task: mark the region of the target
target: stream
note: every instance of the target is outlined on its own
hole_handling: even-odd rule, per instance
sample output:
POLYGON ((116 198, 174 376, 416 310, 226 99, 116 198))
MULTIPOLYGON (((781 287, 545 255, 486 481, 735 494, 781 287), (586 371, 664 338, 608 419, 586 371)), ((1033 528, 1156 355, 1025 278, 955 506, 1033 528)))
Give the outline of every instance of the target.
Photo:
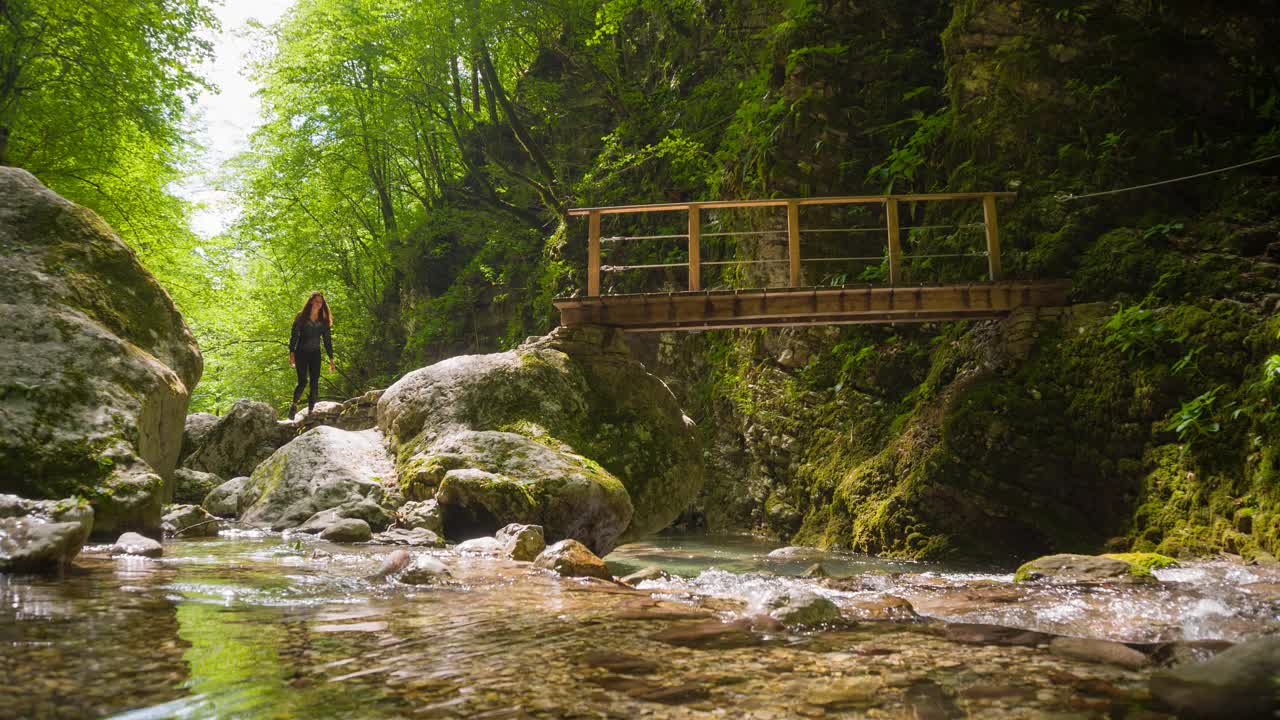
POLYGON ((375 575, 389 547, 340 545, 256 531, 225 531, 216 539, 166 541, 164 558, 110 557, 103 548, 88 547, 64 579, 0 574, 0 717, 25 718, 576 718, 1003 717, 1152 717, 1144 670, 1080 661, 1033 646, 973 644, 948 639, 947 623, 988 623, 1068 636, 1109 639, 1192 656, 1219 645, 1275 632, 1280 625, 1280 572, 1221 562, 1195 563, 1156 572, 1160 583, 1136 586, 1015 586, 1008 568, 954 567, 791 549, 748 538, 662 537, 621 547, 606 558, 615 576, 657 564, 672 575, 631 588, 598 580, 563 579, 524 563, 429 550, 450 565, 453 580, 438 586, 409 586, 375 575), (803 587, 831 598, 853 623, 817 631, 796 631, 757 620, 765 599, 777 591, 803 587), (798 577, 817 561, 833 578, 798 577))

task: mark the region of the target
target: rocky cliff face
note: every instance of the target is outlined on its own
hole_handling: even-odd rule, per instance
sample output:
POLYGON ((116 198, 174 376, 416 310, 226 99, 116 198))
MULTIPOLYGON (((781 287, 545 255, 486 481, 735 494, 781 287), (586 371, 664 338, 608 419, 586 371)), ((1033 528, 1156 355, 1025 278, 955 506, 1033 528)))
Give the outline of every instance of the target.
POLYGON ((85 497, 94 506, 94 532, 109 533, 125 529, 159 529, 161 506, 172 494, 171 479, 180 451, 190 388, 200 379, 202 364, 198 347, 168 295, 100 218, 45 189, 29 172, 0 167, 0 338, 0 490, 30 498, 85 497))

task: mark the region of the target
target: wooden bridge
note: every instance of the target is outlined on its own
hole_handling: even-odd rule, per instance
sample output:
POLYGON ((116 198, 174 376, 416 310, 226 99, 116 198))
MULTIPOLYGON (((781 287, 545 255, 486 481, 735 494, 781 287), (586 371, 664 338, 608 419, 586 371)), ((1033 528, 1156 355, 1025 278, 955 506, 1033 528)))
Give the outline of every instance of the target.
POLYGON ((636 331, 696 330, 763 326, 796 326, 829 324, 918 322, 999 317, 1022 305, 1065 305, 1068 282, 1011 282, 1002 280, 997 201, 1014 197, 1014 193, 978 193, 920 194, 655 204, 574 209, 568 215, 588 217, 587 296, 555 299, 564 325, 601 324, 636 331), (986 280, 960 284, 904 284, 902 275, 904 258, 986 257, 986 280), (786 259, 702 262, 701 240, 706 236, 787 235, 786 259), (982 229, 985 240, 985 252, 942 255, 903 255, 901 232, 939 227, 982 229), (686 240, 688 262, 622 266, 601 265, 601 240, 686 240), (702 290, 703 266, 786 263, 789 283, 783 287, 702 290), (847 261, 884 262, 887 254, 887 285, 801 285, 801 263, 847 261), (635 294, 601 294, 601 272, 688 268, 688 290, 635 294), (802 234, 883 232, 888 252, 862 257, 802 257, 802 234), (703 233, 702 212, 742 208, 785 208, 787 229, 775 231, 703 233), (981 202, 983 222, 970 225, 903 227, 900 222, 900 203, 981 202), (687 233, 601 238, 602 216, 665 212, 686 213, 687 233), (881 206, 884 224, 847 228, 801 228, 801 206, 881 206))

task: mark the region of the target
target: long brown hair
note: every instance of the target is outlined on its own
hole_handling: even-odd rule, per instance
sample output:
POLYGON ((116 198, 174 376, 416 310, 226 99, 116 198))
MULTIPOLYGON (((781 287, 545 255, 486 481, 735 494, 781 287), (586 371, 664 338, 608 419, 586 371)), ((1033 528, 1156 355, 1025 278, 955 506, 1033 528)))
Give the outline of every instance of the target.
POLYGON ((317 320, 331 327, 333 323, 332 314, 326 300, 321 292, 313 292, 308 299, 299 313, 295 316, 295 325, 307 322, 310 318, 310 311, 313 303, 320 302, 320 309, 317 320))

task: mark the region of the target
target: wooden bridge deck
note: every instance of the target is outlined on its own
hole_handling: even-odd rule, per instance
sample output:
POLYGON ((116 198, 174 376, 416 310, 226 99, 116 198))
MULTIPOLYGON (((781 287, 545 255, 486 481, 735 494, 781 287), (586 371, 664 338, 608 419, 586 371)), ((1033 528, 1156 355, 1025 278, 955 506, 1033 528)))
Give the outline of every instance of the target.
POLYGON ((1022 282, 1003 280, 996 201, 1014 197, 1014 193, 985 192, 697 202, 574 209, 568 215, 588 217, 586 296, 554 300, 564 325, 601 324, 637 331, 696 330, 751 327, 942 321, 999 317, 1019 306, 1063 306, 1070 286, 1066 281, 1022 282), (985 257, 989 281, 946 285, 904 285, 903 261, 916 257, 985 257), (782 262, 788 266, 788 287, 706 291, 702 289, 703 266, 782 262), (703 262, 701 244, 703 236, 778 235, 786 237, 786 259, 703 262), (802 262, 851 261, 886 262, 888 285, 802 287, 802 262), (680 239, 687 241, 688 256, 686 262, 627 266, 604 265, 601 260, 602 241, 665 240, 680 239), (903 253, 902 231, 929 231, 940 228, 980 228, 985 241, 985 252, 953 255, 912 255, 903 253), (602 272, 687 268, 689 291, 639 294, 602 294, 602 272), (885 233, 883 255, 838 258, 801 256, 801 236, 812 233, 885 233), (602 216, 679 212, 687 215, 687 233, 601 238, 602 216), (900 225, 900 204, 976 202, 981 205, 982 223, 909 227, 900 225), (703 213, 745 208, 785 210, 785 230, 703 233, 703 213), (801 227, 801 207, 839 205, 881 206, 884 224, 841 229, 801 227))
POLYGON ((901 287, 857 286, 678 292, 672 293, 613 295, 559 299, 555 301, 564 325, 593 324, 613 326, 632 331, 659 331, 871 323, 905 323, 1001 317, 1020 305, 1046 306, 1065 305, 1070 283, 993 282, 968 284, 901 287))

